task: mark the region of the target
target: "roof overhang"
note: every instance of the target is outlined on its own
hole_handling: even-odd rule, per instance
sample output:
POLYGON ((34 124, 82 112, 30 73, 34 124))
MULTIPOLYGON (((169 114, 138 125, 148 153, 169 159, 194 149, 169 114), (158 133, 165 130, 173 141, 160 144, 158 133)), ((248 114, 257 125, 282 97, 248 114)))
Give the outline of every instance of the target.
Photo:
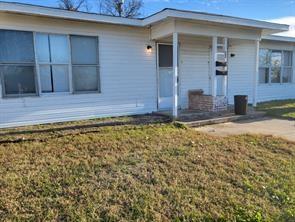
POLYGON ((218 24, 235 25, 241 27, 245 27, 257 29, 261 29, 263 34, 265 35, 287 31, 289 30, 289 26, 275 23, 235 17, 207 13, 179 10, 167 8, 155 14, 145 18, 141 19, 137 19, 125 18, 113 16, 97 14, 93 13, 77 12, 48 7, 27 4, 7 2, 0 2, 0 12, 4 12, 20 14, 46 17, 64 19, 78 21, 113 24, 122 25, 142 27, 148 27, 152 25, 166 20, 170 18, 200 22, 208 22, 218 24))
POLYGON ((216 23, 242 26, 255 28, 262 29, 266 29, 280 31, 280 32, 289 30, 289 26, 287 25, 280 24, 262 21, 241 18, 214 14, 198 12, 189 11, 166 8, 160 12, 159 12, 144 19, 143 22, 144 25, 150 25, 152 24, 168 18, 185 19, 192 20, 209 22, 216 23))
POLYGON ((264 36, 263 35, 262 40, 268 40, 277 41, 286 42, 290 42, 295 43, 295 38, 293 37, 280 36, 276 35, 267 35, 269 36, 264 36))
POLYGON ((113 16, 104 15, 100 15, 93 13, 77 12, 47 7, 33 5, 18 3, 0 2, 0 12, 5 12, 26 15, 32 15, 37 16, 54 18, 70 20, 79 21, 90 22, 101 23, 105 23, 121 25, 136 26, 142 26, 142 19, 135 19, 125 18, 113 16))

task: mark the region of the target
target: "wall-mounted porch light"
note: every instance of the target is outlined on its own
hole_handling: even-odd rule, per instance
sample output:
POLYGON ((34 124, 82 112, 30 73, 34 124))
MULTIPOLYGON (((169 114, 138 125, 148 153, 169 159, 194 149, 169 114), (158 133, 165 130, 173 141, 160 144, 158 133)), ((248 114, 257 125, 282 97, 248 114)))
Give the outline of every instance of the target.
POLYGON ((147 49, 146 47, 147 51, 148 52, 150 52, 148 53, 152 52, 152 46, 151 45, 147 45, 147 49))

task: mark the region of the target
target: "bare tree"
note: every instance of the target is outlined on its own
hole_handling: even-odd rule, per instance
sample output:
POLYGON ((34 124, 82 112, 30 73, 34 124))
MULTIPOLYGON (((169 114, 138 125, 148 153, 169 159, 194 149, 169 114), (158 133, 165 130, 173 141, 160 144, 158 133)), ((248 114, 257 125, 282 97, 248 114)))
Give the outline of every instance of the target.
POLYGON ((81 10, 82 7, 85 7, 87 11, 88 6, 87 8, 87 0, 58 0, 59 4, 59 6, 62 10, 63 9, 71 11, 77 11, 81 10))
POLYGON ((143 0, 100 0, 99 3, 100 12, 103 13, 115 16, 130 18, 138 17, 141 15, 140 10, 143 6, 143 0))

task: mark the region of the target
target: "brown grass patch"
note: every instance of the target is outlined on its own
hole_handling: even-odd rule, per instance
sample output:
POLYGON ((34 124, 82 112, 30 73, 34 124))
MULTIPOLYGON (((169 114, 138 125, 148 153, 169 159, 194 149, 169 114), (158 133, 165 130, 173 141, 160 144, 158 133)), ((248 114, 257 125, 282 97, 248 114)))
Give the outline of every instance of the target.
POLYGON ((225 138, 216 138, 187 129, 176 127, 172 124, 150 124, 81 129, 77 130, 73 129, 64 131, 11 135, 2 136, 0 147, 0 216, 3 220, 48 221, 52 220, 85 221, 97 220, 106 221, 271 221, 295 221, 295 144, 277 138, 257 136, 240 136, 225 138))

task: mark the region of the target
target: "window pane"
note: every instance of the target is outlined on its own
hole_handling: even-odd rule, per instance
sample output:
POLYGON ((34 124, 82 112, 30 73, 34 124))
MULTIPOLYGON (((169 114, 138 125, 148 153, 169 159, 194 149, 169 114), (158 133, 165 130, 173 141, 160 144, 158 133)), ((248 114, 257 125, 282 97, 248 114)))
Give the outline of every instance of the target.
POLYGON ((270 51, 266 49, 260 49, 259 56, 259 63, 260 67, 265 67, 270 65, 270 51))
POLYGON ((68 66, 66 65, 54 65, 52 66, 53 84, 54 88, 54 92, 68 92, 69 90, 69 81, 68 66))
POLYGON ((76 36, 71 36, 71 40, 72 58, 72 63, 75 64, 98 64, 98 38, 96 37, 76 36))
POLYGON ((269 79, 269 68, 259 68, 259 83, 268 83, 269 79))
POLYGON ((280 67, 282 63, 282 55, 281 51, 279 51, 273 50, 271 56, 271 65, 275 67, 280 67))
POLYGON ((173 70, 170 68, 161 68, 159 71, 160 90, 160 97, 171 97, 173 93, 173 70))
POLYGON ((283 70, 283 74, 282 79, 283 83, 291 83, 292 81, 292 68, 284 68, 283 70))
POLYGON ((99 87, 98 68, 95 66, 74 66, 72 70, 73 70, 73 83, 74 91, 78 92, 89 91, 99 91, 99 87))
POLYGON ((34 49, 33 42, 33 33, 31 32, 15 31, 4 30, 0 30, 0 63, 35 63, 34 49))
POLYGON ((49 47, 48 35, 47 34, 43 34, 40 33, 36 34, 36 50, 37 58, 39 62, 50 62, 49 47))
POLYGON ((50 35, 50 43, 51 61, 53 63, 68 63, 69 61, 69 49, 67 36, 63 35, 50 35))
POLYGON ((41 65, 40 68, 40 72, 41 88, 43 93, 50 92, 52 92, 53 91, 52 87, 52 83, 51 72, 50 65, 41 65))
POLYGON ((159 67, 173 67, 173 49, 172 45, 159 45, 159 67))
POLYGON ((284 51, 284 66, 292 66, 292 52, 290 51, 284 51))
POLYGON ((281 69, 280 67, 272 67, 271 70, 271 83, 280 83, 281 69))
POLYGON ((15 95, 30 94, 34 94, 36 93, 35 82, 35 73, 34 66, 28 66, 16 65, 14 66, 0 66, 0 73, 3 78, 5 90, 5 94, 8 95, 15 95))

